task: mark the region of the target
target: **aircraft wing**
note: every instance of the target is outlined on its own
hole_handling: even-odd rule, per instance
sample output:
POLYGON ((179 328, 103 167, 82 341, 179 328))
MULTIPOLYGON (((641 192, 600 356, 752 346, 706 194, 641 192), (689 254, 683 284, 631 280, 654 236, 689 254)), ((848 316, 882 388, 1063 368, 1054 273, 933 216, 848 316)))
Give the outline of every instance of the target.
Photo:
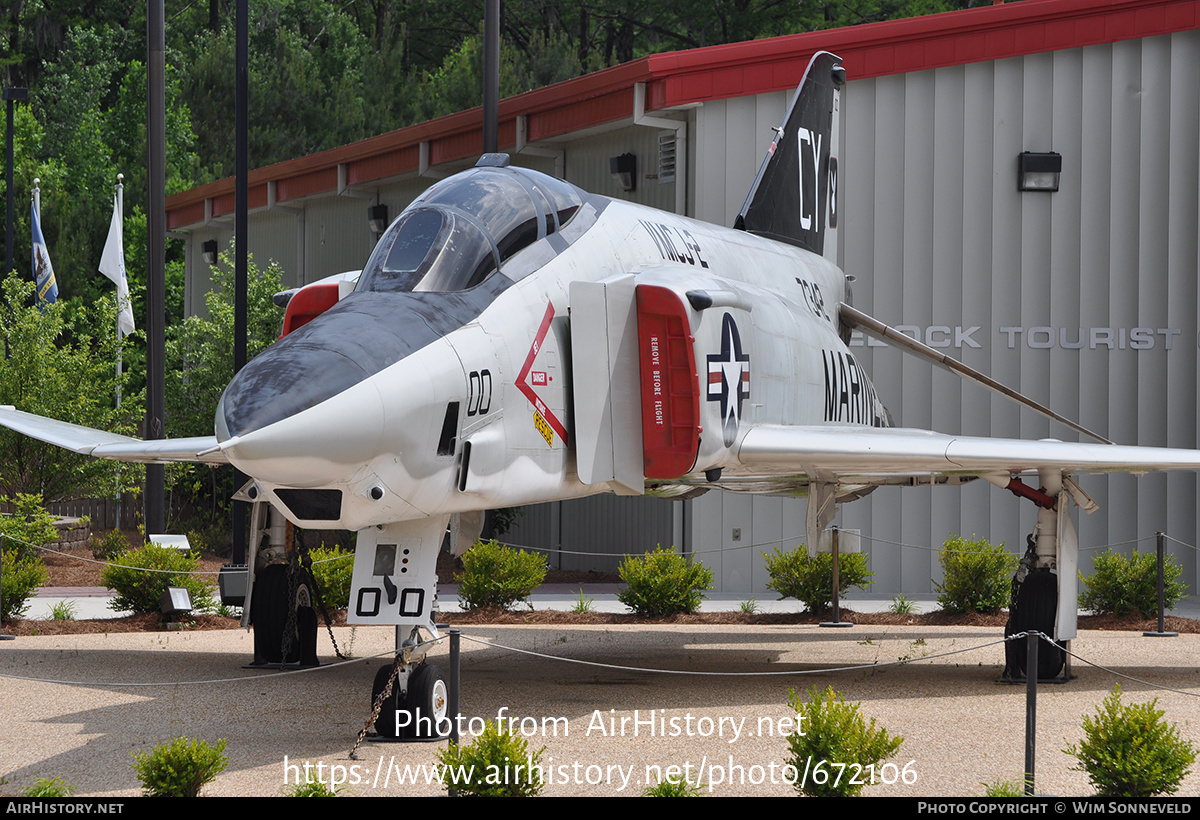
POLYGON ((22 434, 84 455, 121 461, 151 463, 184 462, 229 463, 224 451, 217 450, 217 442, 214 436, 146 441, 131 437, 90 428, 19 411, 10 406, 1 406, 0 411, 0 424, 22 434))
POLYGON ((830 426, 756 426, 745 434, 738 453, 744 468, 770 475, 784 471, 870 481, 870 477, 931 475, 1014 475, 1047 467, 1069 473, 1140 473, 1169 470, 1200 470, 1200 450, 1064 442, 1053 440, 1032 441, 1013 439, 955 436, 915 429, 830 426))

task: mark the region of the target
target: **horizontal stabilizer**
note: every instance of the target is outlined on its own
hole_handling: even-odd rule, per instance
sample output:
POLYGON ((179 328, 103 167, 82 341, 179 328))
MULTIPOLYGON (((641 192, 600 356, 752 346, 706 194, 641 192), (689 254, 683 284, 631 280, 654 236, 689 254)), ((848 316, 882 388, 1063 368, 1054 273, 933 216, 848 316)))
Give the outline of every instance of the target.
POLYGON ((95 429, 19 411, 10 406, 2 406, 0 410, 0 424, 20 433, 83 455, 120 461, 150 463, 187 462, 201 462, 215 464, 229 463, 224 451, 217 449, 217 442, 214 436, 148 441, 95 429))
POLYGON ((963 378, 980 384, 1020 404, 1104 444, 1113 444, 1109 440, 972 368, 848 305, 843 303, 839 307, 839 319, 845 324, 877 339, 895 344, 903 350, 923 357, 963 378))

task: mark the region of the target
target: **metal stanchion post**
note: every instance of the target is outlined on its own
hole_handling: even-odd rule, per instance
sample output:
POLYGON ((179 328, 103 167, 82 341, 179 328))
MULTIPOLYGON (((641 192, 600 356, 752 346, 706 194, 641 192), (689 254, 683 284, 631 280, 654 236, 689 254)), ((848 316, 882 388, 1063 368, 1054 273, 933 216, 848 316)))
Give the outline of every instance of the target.
MULTIPOLYGON (((449 741, 457 746, 459 742, 460 668, 461 632, 456 628, 450 628, 449 633, 449 687, 447 713, 452 722, 449 741)), ((457 790, 451 787, 447 793, 451 797, 457 796, 457 790)))
POLYGON ((831 528, 832 538, 832 608, 833 620, 828 622, 820 622, 819 627, 849 627, 854 625, 850 622, 843 622, 840 617, 840 594, 839 555, 839 530, 836 526, 831 528))
POLYGON ((1159 530, 1156 534, 1157 548, 1156 547, 1157 556, 1158 627, 1157 632, 1144 632, 1143 635, 1147 637, 1178 637, 1178 632, 1165 632, 1165 582, 1164 571, 1165 549, 1165 534, 1159 530))
POLYGON ((1024 790, 1026 795, 1034 795, 1035 757, 1036 725, 1036 706, 1038 667, 1038 645, 1041 635, 1037 632, 1029 632, 1027 636, 1027 650, 1026 673, 1027 687, 1025 741, 1025 776, 1024 790))

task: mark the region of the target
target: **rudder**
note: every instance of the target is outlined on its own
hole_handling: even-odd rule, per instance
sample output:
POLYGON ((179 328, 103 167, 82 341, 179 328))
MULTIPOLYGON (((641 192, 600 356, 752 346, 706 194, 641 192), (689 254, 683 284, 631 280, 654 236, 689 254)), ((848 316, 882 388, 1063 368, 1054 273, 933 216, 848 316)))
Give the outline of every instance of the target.
POLYGON ((839 138, 840 98, 846 80, 841 58, 827 52, 818 52, 811 60, 771 145, 734 225, 739 229, 798 245, 815 253, 834 259, 836 252, 838 167, 836 145, 839 138))

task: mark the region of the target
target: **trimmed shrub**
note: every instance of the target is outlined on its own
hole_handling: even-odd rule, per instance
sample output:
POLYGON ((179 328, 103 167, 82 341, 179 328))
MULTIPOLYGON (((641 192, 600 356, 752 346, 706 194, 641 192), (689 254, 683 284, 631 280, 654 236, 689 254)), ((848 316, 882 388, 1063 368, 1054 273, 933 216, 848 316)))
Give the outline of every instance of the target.
POLYGON ((349 604, 354 562, 354 551, 341 549, 337 544, 327 549, 323 543, 319 547, 312 549, 310 555, 312 562, 311 570, 322 600, 326 607, 333 609, 346 609, 349 604))
POLYGON ((1012 579, 1017 569, 1019 558, 1005 549, 1004 542, 994 546, 988 540, 974 537, 966 539, 958 535, 951 535, 944 542, 938 557, 943 571, 943 581, 934 585, 939 594, 938 602, 944 612, 952 614, 967 612, 994 614, 1011 604, 1012 579))
POLYGON ((544 581, 547 568, 544 558, 540 555, 511 548, 493 540, 478 542, 462 556, 464 571, 454 576, 459 585, 459 600, 467 609, 472 610, 487 606, 509 609, 516 603, 527 599, 529 594, 544 581))
POLYGON ((465 795, 491 797, 535 797, 544 789, 544 780, 533 771, 541 766, 543 748, 531 753, 526 739, 508 732, 500 731, 489 719, 481 733, 469 745, 450 744, 436 753, 437 760, 441 765, 440 774, 442 785, 465 795))
POLYGON ((27 609, 29 600, 38 588, 46 581, 47 574, 44 563, 40 558, 32 556, 21 557, 19 549, 13 548, 3 550, 2 559, 2 576, 0 580, 0 620, 10 621, 22 617, 27 609))
MULTIPOLYGON (((1099 614, 1156 616, 1158 606, 1157 583, 1157 559, 1155 553, 1135 554, 1127 556, 1109 550, 1094 557, 1092 574, 1081 578, 1084 588, 1080 598, 1080 605, 1099 614)), ((1166 608, 1174 607, 1187 592, 1187 585, 1180 581, 1182 568, 1171 555, 1165 555, 1163 568, 1164 576, 1164 599, 1166 608)))
POLYGON ((227 520, 217 523, 201 523, 193 529, 187 531, 188 542, 193 553, 201 555, 209 555, 217 557, 224 557, 230 555, 232 544, 232 539, 227 520))
POLYGON ((130 545, 127 539, 120 530, 114 529, 100 535, 93 534, 89 542, 90 549, 94 558, 101 561, 110 561, 129 549, 130 545))
POLYGON ((202 740, 193 741, 185 737, 179 737, 168 743, 161 744, 148 753, 134 752, 135 761, 134 768, 147 796, 176 797, 197 797, 203 786, 216 778, 227 766, 228 760, 223 753, 227 742, 223 737, 213 746, 202 740))
POLYGON ((30 786, 21 791, 21 796, 29 798, 65 798, 73 796, 77 790, 75 786, 68 783, 59 777, 50 778, 40 777, 30 786))
POLYGON ((1085 717, 1083 722, 1084 738, 1078 747, 1070 745, 1063 751, 1076 757, 1080 765, 1072 770, 1085 772, 1100 796, 1127 797, 1148 797, 1163 794, 1174 794, 1197 757, 1193 743, 1181 739, 1175 726, 1163 720, 1164 712, 1156 708, 1157 698, 1147 704, 1125 706, 1121 702, 1121 692, 1118 684, 1097 710, 1095 717, 1085 717))
POLYGON ((199 558, 178 550, 150 543, 142 547, 128 551, 118 556, 101 573, 102 581, 117 594, 108 606, 115 611, 132 611, 136 613, 158 613, 160 596, 169 586, 182 587, 188 590, 194 609, 204 611, 212 610, 216 604, 213 584, 192 573, 199 567, 199 558))
POLYGON ((646 787, 641 794, 642 797, 702 797, 702 790, 699 783, 689 783, 681 773, 674 776, 666 775, 653 786, 646 787))
POLYGON ((809 692, 807 702, 793 690, 789 690, 789 705, 803 718, 799 730, 788 737, 791 756, 787 761, 800 773, 794 785, 798 793, 820 797, 859 796, 866 781, 850 764, 856 764, 864 769, 869 766, 877 767, 882 761, 895 755, 904 738, 891 736, 883 727, 877 729, 873 718, 868 723, 861 713, 859 703, 846 703, 843 694, 828 686, 824 692, 815 687, 809 692))
POLYGON ((1024 782, 1019 780, 1011 781, 998 781, 991 783, 981 783, 985 788, 985 796, 995 798, 1019 798, 1025 796, 1025 789, 1024 782))
POLYGON ((619 566, 619 576, 628 586, 618 593, 618 600, 643 617, 662 617, 680 613, 690 613, 698 609, 704 597, 702 592, 713 587, 714 576, 711 569, 671 550, 660 547, 641 557, 627 556, 619 566))
POLYGON ((284 795, 290 797, 336 797, 340 796, 340 789, 331 786, 319 780, 315 780, 310 782, 304 782, 298 783, 284 790, 284 795))
MULTIPOLYGON (((770 577, 766 586, 784 598, 793 598, 803 603, 807 612, 821 612, 831 607, 833 588, 833 558, 831 553, 819 553, 815 559, 809 557, 806 546, 802 544, 792 550, 785 552, 777 548, 769 555, 764 553, 765 565, 770 577)), ((852 587, 862 588, 869 583, 874 574, 867 567, 867 557, 860 553, 839 553, 839 596, 852 587)))

